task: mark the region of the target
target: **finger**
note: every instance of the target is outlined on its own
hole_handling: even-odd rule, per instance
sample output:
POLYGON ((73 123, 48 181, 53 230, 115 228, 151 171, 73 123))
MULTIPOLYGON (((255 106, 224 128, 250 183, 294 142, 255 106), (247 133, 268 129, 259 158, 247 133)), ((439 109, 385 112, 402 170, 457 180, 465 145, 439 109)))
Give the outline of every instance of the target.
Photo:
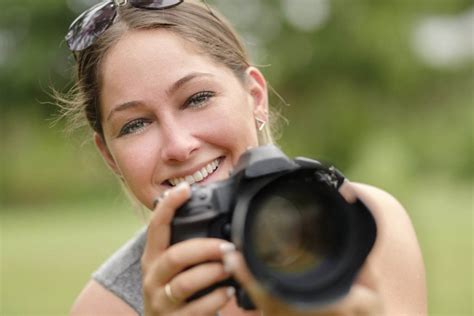
POLYGON ((220 250, 223 245, 231 243, 220 239, 212 238, 194 238, 173 245, 166 250, 162 255, 155 260, 145 281, 162 285, 168 282, 180 272, 188 268, 201 263, 212 261, 218 261, 222 260, 222 253, 220 250))
POLYGON ((205 264, 201 264, 185 271, 179 274, 169 282, 174 297, 178 301, 182 302, 196 293, 201 290, 203 290, 218 282, 222 281, 230 277, 230 274, 224 270, 222 263, 207 263, 205 264))
POLYGON ((176 209, 184 203, 189 198, 191 193, 189 184, 186 182, 181 182, 179 185, 169 190, 165 196, 156 207, 153 213, 148 226, 146 244, 142 261, 147 261, 163 252, 168 247, 170 238, 170 224, 176 209))
POLYGON ((221 310, 234 296, 236 290, 232 287, 228 287, 224 288, 219 288, 213 291, 209 294, 196 300, 191 302, 185 306, 181 309, 184 315, 204 315, 215 316, 219 310, 221 310))
POLYGON ((260 286, 246 266, 245 261, 241 253, 235 250, 235 246, 234 248, 228 246, 226 247, 222 247, 223 256, 224 268, 227 272, 231 273, 238 282, 247 292, 251 296, 255 303, 262 302, 266 301, 267 295, 263 288, 260 286))
POLYGON ((344 198, 348 203, 355 203, 357 199, 357 195, 355 190, 351 182, 347 179, 345 179, 341 186, 339 188, 339 192, 344 198))
POLYGON ((205 263, 192 268, 178 275, 167 283, 158 287, 154 284, 152 290, 148 281, 144 286, 144 291, 151 297, 148 301, 153 303, 155 311, 171 311, 181 307, 185 303, 186 299, 194 294, 198 291, 207 288, 212 285, 229 277, 230 275, 224 269, 222 263, 205 263))

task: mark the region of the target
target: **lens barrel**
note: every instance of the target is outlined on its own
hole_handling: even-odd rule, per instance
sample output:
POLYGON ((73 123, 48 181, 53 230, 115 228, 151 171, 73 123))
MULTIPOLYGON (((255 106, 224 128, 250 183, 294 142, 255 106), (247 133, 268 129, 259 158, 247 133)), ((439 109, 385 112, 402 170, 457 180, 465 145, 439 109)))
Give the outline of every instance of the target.
POLYGON ((347 290, 337 286, 347 272, 358 269, 359 262, 356 257, 358 246, 353 242, 358 239, 359 233, 356 212, 342 197, 335 188, 322 181, 313 170, 301 170, 280 176, 259 189, 256 194, 241 204, 237 203, 234 216, 245 218, 241 227, 244 233, 240 234, 242 252, 253 275, 273 294, 287 301, 300 306, 326 304, 346 294, 347 290))

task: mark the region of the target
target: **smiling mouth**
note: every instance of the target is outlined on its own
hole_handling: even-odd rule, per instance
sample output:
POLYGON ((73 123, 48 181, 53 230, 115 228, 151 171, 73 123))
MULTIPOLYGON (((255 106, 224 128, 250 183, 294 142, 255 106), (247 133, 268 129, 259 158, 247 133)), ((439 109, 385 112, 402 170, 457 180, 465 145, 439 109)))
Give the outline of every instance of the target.
POLYGON ((192 174, 181 177, 170 178, 164 182, 170 185, 175 186, 182 182, 186 181, 190 184, 197 183, 201 182, 205 180, 215 172, 218 168, 224 157, 219 157, 206 165, 199 170, 192 174))

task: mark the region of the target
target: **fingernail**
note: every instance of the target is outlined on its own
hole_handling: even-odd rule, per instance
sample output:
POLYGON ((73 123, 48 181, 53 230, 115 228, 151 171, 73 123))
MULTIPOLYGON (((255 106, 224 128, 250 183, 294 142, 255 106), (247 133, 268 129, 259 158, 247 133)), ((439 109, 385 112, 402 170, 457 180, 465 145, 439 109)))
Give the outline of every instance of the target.
POLYGON ((229 298, 233 297, 236 291, 237 290, 233 287, 228 287, 226 290, 226 294, 228 298, 229 298))
POLYGON ((224 270, 225 272, 230 273, 235 272, 238 264, 237 259, 237 257, 232 253, 227 253, 223 258, 224 270))
POLYGON ((222 254, 226 254, 232 252, 236 250, 236 248, 234 244, 228 242, 224 242, 219 245, 220 250, 222 254))

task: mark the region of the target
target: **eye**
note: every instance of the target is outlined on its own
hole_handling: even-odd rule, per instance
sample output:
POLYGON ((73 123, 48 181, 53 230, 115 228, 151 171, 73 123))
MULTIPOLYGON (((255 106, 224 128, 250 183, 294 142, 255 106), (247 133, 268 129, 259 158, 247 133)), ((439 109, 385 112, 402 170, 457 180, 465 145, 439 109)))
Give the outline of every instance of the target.
POLYGON ((215 94, 215 93, 211 91, 201 91, 191 96, 185 103, 184 107, 187 108, 199 108, 205 106, 210 99, 211 98, 216 95, 215 94))
POLYGON ((150 122, 151 121, 140 118, 141 119, 136 119, 129 122, 124 125, 121 129, 119 133, 119 137, 121 136, 138 133, 144 130, 150 123, 150 122))

